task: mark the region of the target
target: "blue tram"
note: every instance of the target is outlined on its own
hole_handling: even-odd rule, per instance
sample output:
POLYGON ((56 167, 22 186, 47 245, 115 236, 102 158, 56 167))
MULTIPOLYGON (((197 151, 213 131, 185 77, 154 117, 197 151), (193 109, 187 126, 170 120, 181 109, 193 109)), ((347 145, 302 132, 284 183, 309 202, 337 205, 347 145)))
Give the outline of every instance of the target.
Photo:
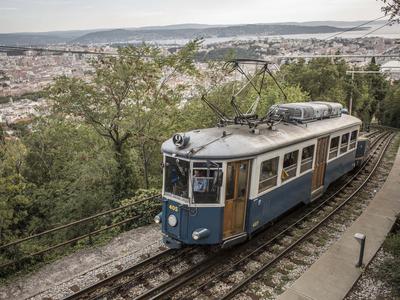
POLYGON ((357 144, 361 122, 358 118, 341 113, 342 106, 336 103, 320 102, 286 104, 271 108, 280 121, 273 125, 263 124, 251 128, 238 124, 190 131, 183 134, 177 134, 162 144, 163 160, 163 175, 162 212, 155 217, 155 221, 161 224, 165 244, 172 248, 178 248, 185 244, 221 244, 224 248, 247 240, 254 232, 300 203, 306 204, 320 197, 331 183, 355 167, 357 144))

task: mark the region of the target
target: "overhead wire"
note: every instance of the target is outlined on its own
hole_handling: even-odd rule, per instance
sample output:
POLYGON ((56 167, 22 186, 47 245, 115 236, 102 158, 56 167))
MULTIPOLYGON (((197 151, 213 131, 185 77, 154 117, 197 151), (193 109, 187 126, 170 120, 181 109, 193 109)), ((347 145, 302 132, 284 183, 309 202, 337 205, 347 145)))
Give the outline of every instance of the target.
POLYGON ((106 55, 115 56, 119 54, 117 53, 100 52, 92 51, 88 51, 82 50, 84 51, 76 50, 57 49, 30 47, 14 46, 0 45, 0 53, 3 49, 3 53, 5 51, 9 51, 13 50, 18 51, 30 51, 43 52, 47 52, 65 54, 73 54, 94 55, 106 55))
POLYGON ((381 29, 386 26, 391 24, 392 22, 393 21, 389 21, 387 22, 383 25, 365 34, 358 38, 363 38, 381 29))
POLYGON ((371 23, 379 20, 385 17, 385 15, 384 15, 377 18, 363 23, 351 28, 349 28, 345 30, 334 34, 324 39, 324 40, 328 40, 332 38, 347 32, 354 31, 354 30, 371 23))
MULTIPOLYGON (((53 53, 72 54, 95 55, 114 56, 118 56, 121 54, 117 53, 100 52, 90 51, 67 50, 57 49, 42 48, 32 47, 8 46, 0 45, 0 52, 5 52, 14 50, 17 51, 27 51, 46 52, 53 53)), ((367 58, 374 57, 388 57, 386 58, 395 57, 399 57, 400 55, 392 54, 350 54, 329 54, 325 55, 272 55, 267 57, 278 58, 341 58, 339 57, 347 58, 352 58, 363 57, 367 58)), ((390 23, 390 21, 384 25, 367 33, 366 35, 370 34, 382 28, 390 23)), ((223 59, 210 59, 216 61, 226 61, 223 59)), ((142 57, 147 57, 146 55, 142 57)))

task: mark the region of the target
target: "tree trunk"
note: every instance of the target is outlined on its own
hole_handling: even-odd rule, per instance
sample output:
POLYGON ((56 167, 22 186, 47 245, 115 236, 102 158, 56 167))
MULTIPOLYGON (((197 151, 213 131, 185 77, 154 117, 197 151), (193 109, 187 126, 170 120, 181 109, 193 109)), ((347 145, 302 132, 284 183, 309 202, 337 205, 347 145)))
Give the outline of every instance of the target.
POLYGON ((117 163, 117 173, 114 182, 114 197, 113 206, 117 206, 116 205, 118 201, 127 197, 131 195, 135 185, 132 171, 128 164, 128 160, 125 153, 124 148, 124 143, 118 141, 114 143, 115 159, 117 163))
POLYGON ((148 170, 148 161, 146 153, 145 144, 146 143, 142 143, 141 148, 142 152, 143 168, 145 183, 145 189, 149 189, 149 185, 148 170))

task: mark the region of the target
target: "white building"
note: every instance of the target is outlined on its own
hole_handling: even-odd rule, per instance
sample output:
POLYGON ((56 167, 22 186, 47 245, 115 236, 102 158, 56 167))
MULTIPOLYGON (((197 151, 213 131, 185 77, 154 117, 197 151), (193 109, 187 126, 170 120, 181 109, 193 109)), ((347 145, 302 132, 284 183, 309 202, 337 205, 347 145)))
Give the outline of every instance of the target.
POLYGON ((389 73, 390 77, 394 80, 399 80, 400 78, 400 61, 396 60, 392 60, 382 64, 381 69, 382 72, 389 73))

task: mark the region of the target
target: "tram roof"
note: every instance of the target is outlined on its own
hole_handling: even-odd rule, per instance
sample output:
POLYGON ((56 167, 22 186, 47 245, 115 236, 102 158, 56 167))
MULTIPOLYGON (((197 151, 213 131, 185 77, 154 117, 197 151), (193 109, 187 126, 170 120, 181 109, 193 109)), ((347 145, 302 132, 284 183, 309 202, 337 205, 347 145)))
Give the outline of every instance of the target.
POLYGON ((354 126, 361 125, 361 121, 357 118, 343 113, 340 117, 324 119, 304 124, 280 123, 276 125, 276 130, 269 129, 267 125, 261 125, 257 127, 260 133, 252 133, 248 126, 234 125, 194 130, 185 133, 190 139, 189 143, 182 149, 176 147, 171 138, 166 141, 162 144, 162 152, 171 155, 175 154, 178 157, 196 159, 218 160, 235 159, 255 156, 307 140, 326 135, 354 126))

